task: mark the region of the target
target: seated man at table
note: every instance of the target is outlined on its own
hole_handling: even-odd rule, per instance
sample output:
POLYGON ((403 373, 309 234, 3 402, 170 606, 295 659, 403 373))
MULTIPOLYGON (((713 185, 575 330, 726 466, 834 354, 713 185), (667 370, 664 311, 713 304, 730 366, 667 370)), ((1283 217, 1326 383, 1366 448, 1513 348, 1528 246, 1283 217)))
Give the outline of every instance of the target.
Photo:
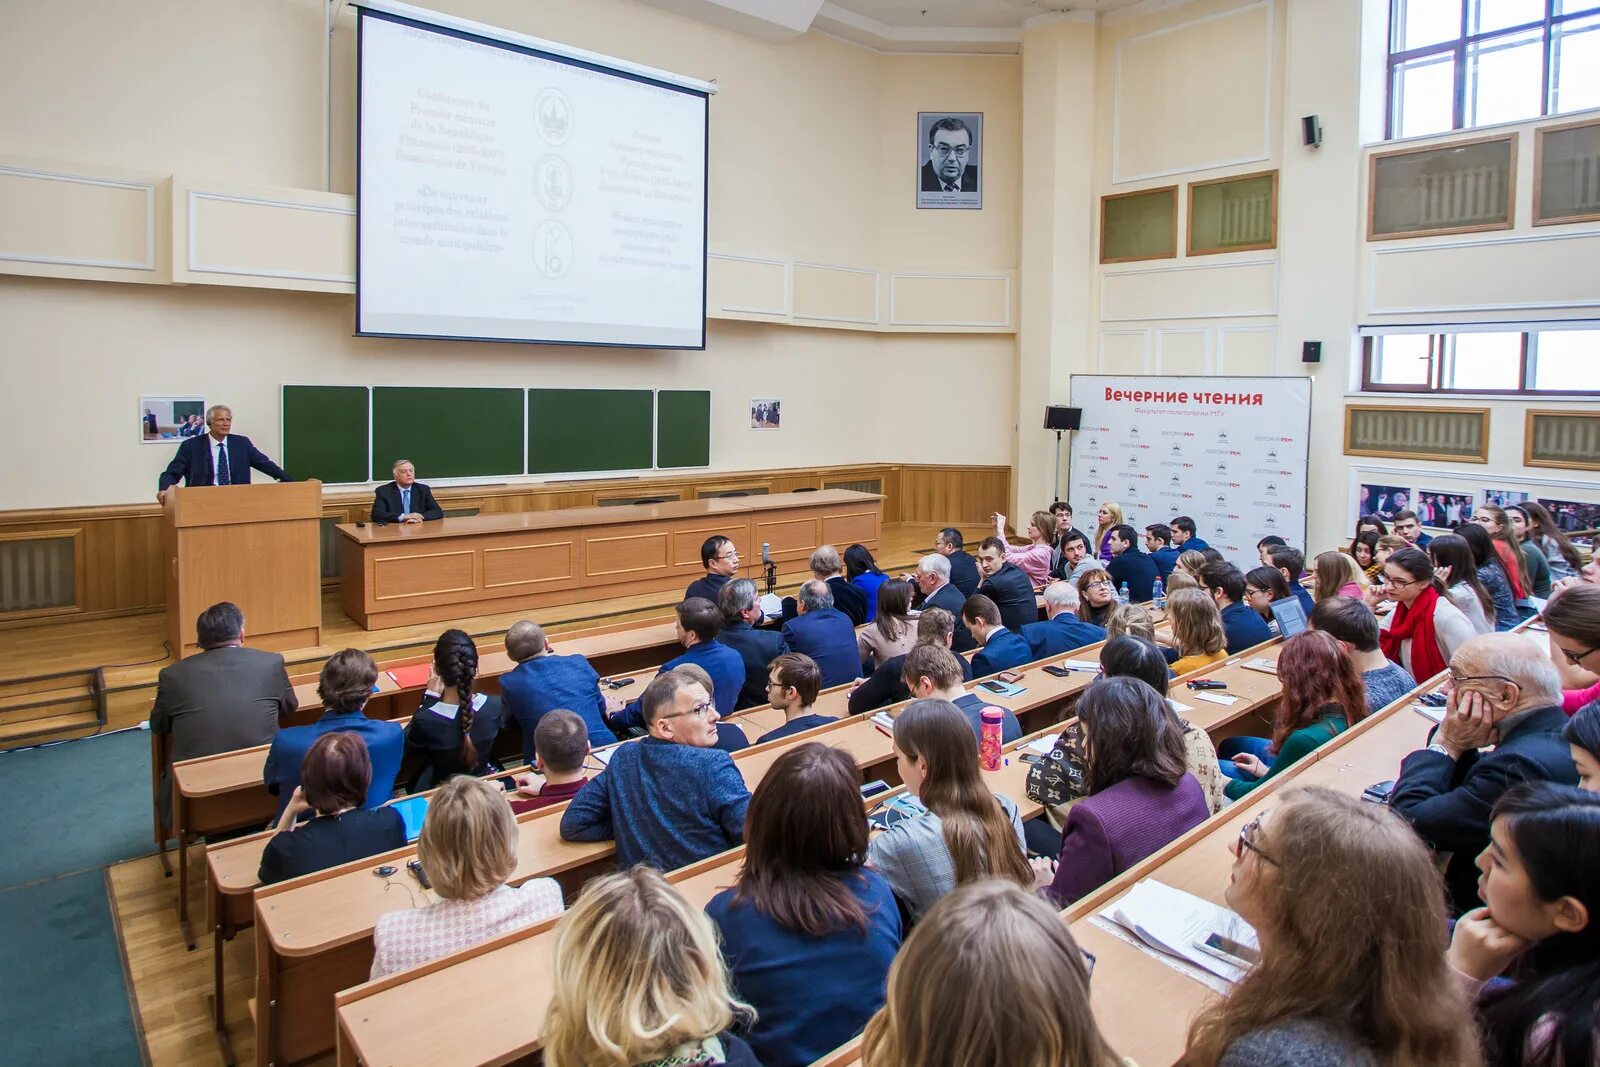
POLYGON ((1109 531, 1108 544, 1113 557, 1107 568, 1115 589, 1119 591, 1126 585, 1130 603, 1141 604, 1152 600, 1154 582, 1159 574, 1154 558, 1138 549, 1138 534, 1130 524, 1118 524, 1109 531))
POLYGON ((300 783, 301 766, 306 753, 319 737, 329 732, 346 731, 356 734, 366 744, 371 765, 371 777, 364 807, 372 809, 391 799, 404 751, 404 730, 397 723, 371 719, 362 714, 379 675, 375 663, 365 651, 347 648, 331 656, 322 669, 317 690, 325 710, 315 723, 282 729, 275 735, 265 761, 263 777, 268 792, 279 797, 279 816, 300 783))
POLYGON ((1286 545, 1272 546, 1266 552, 1270 566, 1276 568, 1283 576, 1291 592, 1300 603, 1308 618, 1315 607, 1315 602, 1311 594, 1301 582, 1305 564, 1305 554, 1298 549, 1286 545))
POLYGON ((902 669, 903 681, 914 699, 938 699, 952 702, 966 716, 976 738, 981 738, 981 712, 988 705, 1002 710, 1002 742, 1008 743, 1021 737, 1022 731, 1018 720, 1010 709, 998 704, 988 704, 979 694, 963 689, 962 671, 955 653, 930 645, 919 645, 908 654, 902 669))
POLYGON ((1164 582, 1168 581, 1180 553, 1178 549, 1172 547, 1172 531, 1166 524, 1158 523, 1145 527, 1145 537, 1146 549, 1156 567, 1158 575, 1164 582))
POLYGON ((1027 574, 1018 567, 1005 560, 1006 541, 992 536, 984 539, 978 551, 979 566, 985 577, 977 591, 996 603, 1005 627, 1019 633, 1022 627, 1038 620, 1037 602, 1032 583, 1027 574))
POLYGON ((640 698, 650 734, 638 742, 618 746, 605 772, 589 782, 575 795, 561 819, 560 834, 565 841, 615 841, 617 865, 624 869, 642 863, 667 872, 741 844, 750 794, 730 755, 715 748, 717 711, 702 685, 680 672, 665 672, 654 679, 640 698))
POLYGON ((740 557, 732 540, 722 535, 713 535, 702 543, 700 552, 705 574, 690 584, 685 593, 684 599, 701 598, 716 603, 721 590, 738 573, 740 557))
POLYGON ((936 537, 935 551, 946 559, 949 565, 949 582, 965 597, 975 593, 982 579, 975 557, 964 550, 964 538, 958 528, 947 527, 940 530, 936 537))
POLYGON ((1334 595, 1319 601, 1308 619, 1310 627, 1327 633, 1339 641, 1363 680, 1368 711, 1374 714, 1416 688, 1416 682, 1406 670, 1386 657, 1380 648, 1380 623, 1372 610, 1359 600, 1334 595))
MULTIPOLYGON (((161 670, 149 724, 153 734, 171 734, 171 760, 176 762, 270 743, 279 728, 279 717, 293 712, 299 706, 280 654, 244 647, 244 618, 238 606, 223 601, 206 609, 197 619, 197 642, 202 650, 161 670)), ((157 801, 164 825, 171 825, 171 768, 162 767, 157 801)))
POLYGON ((585 764, 592 748, 585 721, 575 713, 564 709, 556 709, 541 717, 534 734, 535 756, 531 763, 537 773, 517 776, 517 791, 509 796, 513 812, 518 814, 570 800, 589 780, 585 764))
POLYGON ((1233 655, 1255 645, 1271 640, 1272 634, 1266 623, 1258 613, 1243 601, 1246 589, 1245 577, 1235 565, 1224 562, 1212 562, 1201 569, 1200 580, 1205 590, 1217 604, 1224 629, 1226 653, 1233 655))
POLYGON ((821 671, 810 657, 800 653, 784 653, 770 665, 768 693, 771 707, 785 713, 785 724, 763 735, 762 742, 783 738, 836 721, 837 717, 818 714, 814 712, 814 705, 821 688, 821 671))
MULTIPOLYGON (((717 735, 716 748, 729 753, 737 752, 750 746, 751 742, 741 725, 735 722, 721 720, 719 711, 719 719, 715 725, 717 735)), ((701 667, 693 663, 680 663, 672 670, 685 675, 702 686, 712 698, 714 706, 718 700, 715 686, 709 674, 701 667)))
POLYGON ((971 651, 977 644, 961 619, 961 610, 967 595, 961 592, 951 579, 951 570, 947 557, 937 554, 928 554, 920 559, 913 580, 922 597, 922 609, 924 613, 933 608, 943 609, 953 617, 955 627, 951 647, 957 653, 971 651))
POLYGON ((524 758, 532 763, 535 755, 535 734, 542 717, 554 709, 566 709, 578 714, 587 727, 589 744, 598 747, 614 743, 617 739, 605 722, 606 707, 597 673, 582 655, 557 655, 551 648, 542 627, 523 619, 511 626, 505 637, 506 653, 518 666, 500 677, 501 701, 506 714, 520 725, 523 737, 524 758))
POLYGON ((802 584, 798 597, 798 614, 783 625, 782 634, 790 650, 804 653, 817 663, 822 672, 822 684, 824 688, 849 682, 859 677, 861 664, 854 627, 850 620, 834 606, 833 591, 827 583, 813 578, 802 584))
MULTIPOLYGON (((867 621, 868 603, 866 594, 850 582, 845 573, 845 564, 834 545, 821 545, 813 552, 808 562, 813 578, 826 584, 832 595, 834 607, 848 618, 852 627, 864 625, 867 621)), ((784 597, 782 603, 782 622, 787 623, 799 613, 798 597, 784 597)))
POLYGON ((736 711, 767 704, 767 668, 776 658, 789 650, 781 632, 760 626, 763 615, 756 583, 747 578, 736 578, 724 585, 716 600, 724 623, 717 641, 739 652, 745 668, 745 680, 734 706, 736 711))
POLYGON ((1560 735, 1565 723, 1560 675, 1544 650, 1525 636, 1505 633, 1476 636, 1461 644, 1450 661, 1446 714, 1425 748, 1405 757, 1388 802, 1438 852, 1452 856, 1445 870, 1445 884, 1455 913, 1479 906, 1477 857, 1490 845, 1490 810, 1505 790, 1516 783, 1541 780, 1576 786, 1578 777, 1567 742, 1560 735))
POLYGON ((377 487, 371 512, 373 523, 395 523, 414 524, 443 518, 444 512, 435 500, 428 485, 416 481, 415 468, 411 461, 402 459, 395 462, 392 468, 393 481, 377 487))
POLYGON ((1104 628, 1078 619, 1076 615, 1080 600, 1077 590, 1070 581, 1056 581, 1045 588, 1043 595, 1047 620, 1028 624, 1021 629, 1021 636, 1028 643, 1031 660, 1047 658, 1106 640, 1107 634, 1104 628))
MULTIPOLYGON (((886 659, 865 681, 851 690, 847 706, 851 714, 862 714, 912 698, 901 676, 906 654, 886 659)), ((949 650, 952 644, 957 619, 949 612, 937 607, 924 609, 917 621, 916 645, 931 645, 949 650)), ((956 656, 957 661, 963 673, 963 682, 973 680, 972 668, 966 657, 956 656)))
POLYGON ((1032 657, 1028 643, 1018 634, 1001 626, 1000 613, 993 601, 983 594, 976 594, 967 600, 962 609, 963 620, 979 646, 971 661, 974 676, 981 678, 1026 664, 1032 657))
MULTIPOLYGON (((688 663, 706 671, 714 687, 714 699, 719 716, 732 713, 745 678, 744 663, 739 653, 717 640, 722 627, 722 614, 715 604, 705 599, 696 597, 685 600, 675 607, 675 627, 678 639, 686 651, 662 666, 661 673, 666 673, 688 663)), ((631 731, 647 728, 642 694, 608 717, 612 727, 631 731)), ((852 655, 854 649, 852 631, 852 655)))

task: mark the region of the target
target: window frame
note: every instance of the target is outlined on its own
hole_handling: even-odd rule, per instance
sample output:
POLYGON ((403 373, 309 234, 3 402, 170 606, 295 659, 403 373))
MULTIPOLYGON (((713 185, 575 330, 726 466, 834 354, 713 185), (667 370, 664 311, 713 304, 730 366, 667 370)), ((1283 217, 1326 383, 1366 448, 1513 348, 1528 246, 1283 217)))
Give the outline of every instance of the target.
POLYGON ((1560 332, 1552 330, 1459 331, 1455 335, 1446 330, 1426 333, 1429 342, 1427 380, 1425 384, 1407 383, 1386 383, 1374 381, 1373 375, 1379 340, 1386 335, 1369 335, 1362 338, 1360 383, 1359 391, 1365 393, 1384 393, 1522 397, 1542 397, 1563 396, 1600 399, 1600 388, 1589 390, 1578 389, 1556 390, 1533 388, 1531 383, 1535 380, 1538 343, 1536 337, 1539 333, 1560 332), (1518 332, 1520 336, 1518 387, 1514 389, 1462 388, 1442 385, 1445 366, 1449 361, 1446 351, 1447 339, 1462 332, 1518 332))

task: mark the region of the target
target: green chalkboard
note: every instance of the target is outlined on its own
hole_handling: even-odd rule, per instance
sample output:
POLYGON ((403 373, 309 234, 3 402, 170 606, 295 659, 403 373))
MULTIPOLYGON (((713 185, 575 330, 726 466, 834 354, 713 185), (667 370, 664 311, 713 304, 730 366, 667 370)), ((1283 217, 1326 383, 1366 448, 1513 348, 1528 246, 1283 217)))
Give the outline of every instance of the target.
POLYGON ((413 461, 420 479, 517 475, 524 473, 524 392, 521 388, 377 387, 372 389, 372 481, 388 480, 394 461, 403 458, 413 461))
POLYGON ((562 389, 530 389, 528 393, 528 474, 620 471, 650 468, 653 463, 654 409, 652 390, 562 389))
POLYGON ((365 482, 368 478, 369 389, 365 386, 314 386, 284 385, 281 394, 281 421, 284 469, 297 479, 319 479, 329 484, 365 482))
POLYGON ((709 465, 710 422, 710 391, 662 390, 657 393, 657 414, 656 465, 660 468, 696 467, 709 465))

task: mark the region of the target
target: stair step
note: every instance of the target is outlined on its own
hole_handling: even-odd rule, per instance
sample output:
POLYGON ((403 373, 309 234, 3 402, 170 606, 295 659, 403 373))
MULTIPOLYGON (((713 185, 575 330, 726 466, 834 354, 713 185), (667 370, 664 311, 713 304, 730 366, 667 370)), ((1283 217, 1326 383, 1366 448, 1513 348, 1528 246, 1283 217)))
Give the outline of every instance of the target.
POLYGON ((62 686, 44 691, 18 692, 7 687, 4 692, 0 692, 0 717, 12 718, 11 713, 91 700, 93 695, 86 684, 62 686))
POLYGON ((0 723, 0 746, 47 738, 50 734, 95 730, 101 725, 94 711, 70 713, 41 718, 0 723))

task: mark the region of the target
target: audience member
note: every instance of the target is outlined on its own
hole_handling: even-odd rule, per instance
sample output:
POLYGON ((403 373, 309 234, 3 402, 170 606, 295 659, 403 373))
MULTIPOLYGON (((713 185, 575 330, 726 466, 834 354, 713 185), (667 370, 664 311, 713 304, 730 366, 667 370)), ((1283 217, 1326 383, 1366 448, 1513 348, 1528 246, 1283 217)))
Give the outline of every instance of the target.
POLYGON ((571 841, 615 840, 618 865, 624 869, 643 862, 662 870, 672 870, 733 847, 742 841, 745 813, 751 795, 728 753, 716 749, 718 712, 704 687, 682 672, 659 673, 641 696, 642 709, 650 731, 640 741, 617 746, 605 772, 585 785, 571 801, 561 819, 560 836, 571 841))
POLYGON ((1047 620, 1030 623, 1022 628, 1021 635, 1029 647, 1030 661, 1058 655, 1106 640, 1105 629, 1082 621, 1075 616, 1079 605, 1078 591, 1070 582, 1056 581, 1046 587, 1043 596, 1047 620))
MULTIPOLYGON (((744 660, 739 652, 717 640, 721 632, 723 616, 717 605, 708 600, 696 597, 685 600, 675 607, 675 633, 686 652, 664 664, 659 673, 667 673, 685 665, 694 665, 705 671, 711 680, 718 716, 726 716, 733 711, 745 681, 744 660)), ((611 720, 619 735, 624 731, 632 732, 648 727, 647 719, 642 711, 642 694, 613 713, 611 720)), ((850 640, 850 659, 854 659, 853 631, 850 640)), ((783 637, 789 641, 789 629, 785 627, 783 637)))
POLYGON ((1389 531, 1384 521, 1380 516, 1373 514, 1365 514, 1358 519, 1355 529, 1355 536, 1359 538, 1368 532, 1375 533, 1379 538, 1388 535, 1389 531))
POLYGON ((739 654, 744 666, 744 680, 734 705, 735 711, 766 705, 766 668, 771 661, 789 649, 781 632, 761 627, 763 616, 757 585, 750 579, 736 578, 723 587, 716 601, 724 624, 716 639, 739 654))
POLYGON ((1210 814, 1201 785, 1186 771, 1183 735, 1163 697, 1136 677, 1099 680, 1088 688, 1075 706, 1084 741, 1087 795, 1072 806, 1066 820, 1058 861, 1038 860, 1032 864, 1049 897, 1060 907, 1068 906, 1205 820, 1210 814))
POLYGON ((1395 553, 1383 566, 1383 585, 1378 588, 1378 596, 1396 601, 1394 609, 1381 620, 1380 644, 1387 658, 1405 668, 1414 679, 1426 680, 1440 673, 1463 643, 1475 635, 1466 617, 1444 596, 1430 557, 1419 549, 1405 548, 1395 553))
POLYGON ((439 901, 431 904, 386 912, 378 918, 373 931, 374 956, 370 977, 374 979, 434 960, 561 914, 564 906, 560 885, 552 878, 533 878, 515 887, 505 884, 517 865, 518 831, 514 817, 499 788, 469 775, 451 778, 432 795, 417 845, 417 857, 439 901))
POLYGON ((1271 604, 1278 601, 1289 599, 1292 595, 1281 571, 1271 566, 1258 566, 1245 573, 1246 585, 1244 603, 1259 615, 1271 628, 1274 621, 1271 604))
POLYGON ((1145 537, 1146 549, 1157 569, 1158 575, 1164 582, 1168 581, 1180 555, 1179 550, 1171 546, 1172 532, 1170 527, 1165 524, 1157 523, 1145 527, 1145 537))
POLYGON ((1527 517, 1530 541, 1543 552, 1553 581, 1578 576, 1583 566, 1581 555, 1566 534, 1557 524, 1546 507, 1532 499, 1517 506, 1527 517))
POLYGON ((1352 540, 1348 551, 1369 582, 1375 578, 1381 565, 1376 558, 1378 536, 1375 532, 1367 531, 1352 540))
POLYGON ((908 654, 902 667, 902 679, 911 698, 944 700, 951 703, 966 717, 975 738, 981 738, 981 713, 987 707, 998 707, 1002 712, 1002 742, 1007 743, 1019 739, 1022 733, 1019 722, 1009 708, 988 704, 975 692, 965 691, 960 659, 948 650, 929 644, 916 647, 908 654))
POLYGON ((1020 634, 1002 627, 999 609, 992 600, 980 593, 968 599, 962 610, 962 618, 979 646, 972 659, 973 675, 980 678, 1026 665, 1033 657, 1028 643, 1020 634))
MULTIPOLYGON (((196 620, 197 642, 201 650, 162 669, 148 725, 153 734, 171 734, 171 760, 175 762, 268 744, 278 732, 280 716, 291 714, 299 706, 280 654, 243 647, 244 619, 239 607, 226 601, 208 607, 196 620)), ((158 806, 163 826, 171 825, 171 768, 160 767, 158 806)))
POLYGON ((1154 641, 1157 636, 1154 620, 1149 611, 1137 604, 1117 604, 1112 605, 1105 617, 1105 627, 1108 638, 1128 634, 1154 641))
MULTIPOLYGON (((715 725, 717 738, 714 747, 730 754, 749 747, 750 740, 741 727, 733 722, 721 720, 720 715, 715 725)), ((704 669, 693 663, 681 663, 674 668, 674 672, 685 676, 702 687, 716 705, 717 699, 714 682, 704 669)))
POLYGON ((1361 600, 1368 583, 1367 579, 1351 556, 1341 551, 1331 550, 1317 554, 1313 567, 1314 599, 1317 603, 1333 597, 1346 597, 1361 600))
POLYGON ((1600 878, 1596 877, 1595 855, 1600 852, 1600 795, 1545 781, 1510 787, 1492 807, 1490 843, 1477 857, 1479 895, 1484 903, 1456 921, 1447 959, 1476 995, 1476 1016, 1489 1063, 1497 1065, 1546 1064, 1593 1064, 1600 1061, 1600 1034, 1595 1025, 1600 999, 1600 878))
POLYGON ((859 543, 848 547, 844 554, 846 576, 852 586, 863 594, 866 599, 866 614, 864 622, 871 623, 876 617, 879 590, 888 577, 878 566, 870 551, 859 543))
POLYGON ((1052 576, 1057 579, 1075 583, 1082 574, 1090 570, 1101 568, 1101 563, 1097 556, 1090 553, 1087 536, 1078 531, 1072 531, 1062 541, 1059 558, 1052 568, 1052 576))
POLYGON ((1426 549, 1433 538, 1424 532, 1418 516, 1414 511, 1403 509, 1393 513, 1393 532, 1404 539, 1411 547, 1426 549))
POLYGON ((1225 563, 1208 563, 1202 570, 1199 577, 1202 586, 1218 607, 1224 631, 1226 653, 1233 655, 1271 639, 1272 633, 1261 616, 1242 602, 1246 591, 1246 579, 1236 566, 1225 563))
POLYGON ((863 1067, 1126 1067, 1100 1033, 1089 1003, 1089 958, 1080 950, 1059 914, 1043 901, 1004 881, 986 880, 958 888, 936 904, 909 937, 890 971, 886 1005, 868 1023, 862 1049, 863 1067))
POLYGON ((1034 588, 1042 588, 1050 579, 1051 560, 1054 553, 1055 519, 1048 511, 1037 511, 1032 514, 1026 533, 1029 542, 1026 547, 1013 546, 1006 539, 1005 528, 1006 516, 997 512, 992 515, 994 537, 1004 545, 1003 558, 1023 570, 1034 588))
POLYGON ((833 589, 826 583, 813 579, 802 584, 798 595, 799 613, 783 626, 782 635, 789 650, 806 654, 817 663, 822 672, 822 686, 826 688, 846 683, 860 677, 861 665, 854 626, 849 618, 834 606, 833 589))
POLYGON ((1305 562, 1305 554, 1298 549, 1288 546, 1275 546, 1268 553, 1272 566, 1278 569, 1283 576, 1288 589, 1300 603, 1307 617, 1314 607, 1314 600, 1310 593, 1303 585, 1300 580, 1304 572, 1305 562))
POLYGON ((961 592, 951 581, 948 558, 941 555, 927 555, 920 558, 914 581, 922 595, 923 613, 934 607, 944 610, 952 616, 955 628, 951 648, 957 653, 969 651, 976 647, 974 639, 961 620, 961 608, 969 594, 961 592))
POLYGON ((1519 505, 1512 505, 1504 509, 1510 523, 1511 537, 1519 546, 1528 584, 1527 591, 1530 599, 1547 600, 1551 594, 1552 572, 1542 547, 1531 536, 1531 526, 1528 513, 1519 505))
POLYGON ((1475 523, 1466 523, 1455 528, 1453 532, 1464 540, 1470 548, 1479 581, 1490 595, 1493 608, 1492 619, 1495 632, 1504 632, 1513 629, 1520 621, 1511 582, 1497 554, 1493 541, 1483 527, 1475 523))
POLYGON ((521 775, 516 780, 517 790, 510 801, 513 812, 519 814, 570 800, 589 781, 584 765, 591 749, 590 735, 583 719, 570 710, 554 709, 541 718, 534 734, 535 755, 532 765, 537 773, 521 775))
POLYGON ((605 722, 605 698, 601 692, 598 674, 582 655, 557 655, 551 648, 542 627, 524 619, 513 624, 505 634, 506 653, 518 666, 500 677, 501 701, 506 716, 519 724, 522 732, 524 758, 531 763, 534 757, 534 734, 543 716, 558 708, 576 712, 585 725, 589 744, 597 747, 614 743, 617 739, 605 722))
POLYGON ((1595 702, 1587 705, 1571 716, 1562 731, 1562 739, 1568 742, 1578 779, 1578 787, 1593 792, 1600 792, 1600 702, 1595 702))
POLYGON ((416 481, 415 466, 410 460, 400 459, 392 465, 393 480, 376 488, 370 512, 371 521, 376 524, 396 523, 413 524, 442 519, 444 512, 427 484, 416 481))
POLYGON ((1172 543, 1181 553, 1191 551, 1202 552, 1209 548, 1209 544, 1197 535, 1197 529, 1193 519, 1185 515, 1172 518, 1168 524, 1172 531, 1172 543))
POLYGON ((1379 536, 1376 545, 1375 558, 1380 566, 1397 551, 1410 547, 1406 541, 1397 535, 1389 535, 1379 536))
POLYGON ((1122 588, 1126 587, 1128 600, 1135 603, 1144 603, 1152 600, 1154 583, 1160 574, 1152 557, 1138 549, 1138 534, 1131 525, 1119 524, 1110 530, 1108 542, 1113 556, 1107 569, 1120 598, 1122 588))
POLYGON ((1384 808, 1323 788, 1296 788, 1244 826, 1232 847, 1235 858, 1224 900, 1258 933, 1261 958, 1224 998, 1215 999, 1191 1022, 1183 1064, 1187 1067, 1418 1065, 1474 1067, 1482 1062, 1470 1027, 1466 997, 1452 977, 1439 948, 1445 920, 1438 875, 1424 846, 1384 808))
POLYGON ((1151 640, 1129 635, 1109 639, 1099 655, 1103 678, 1130 677, 1142 681, 1167 701, 1166 706, 1181 732, 1184 744, 1186 769, 1201 785, 1210 812, 1214 813, 1223 807, 1225 785, 1229 780, 1221 772, 1216 749, 1207 732, 1193 725, 1179 715, 1173 701, 1168 700, 1170 672, 1160 647, 1151 640))
POLYGON ((1186 570, 1179 568, 1175 568, 1166 584, 1166 590, 1168 594, 1181 589, 1201 589, 1200 582, 1186 570))
MULTIPOLYGON (((845 566, 836 548, 832 545, 820 545, 810 556, 809 566, 813 579, 826 585, 831 594, 834 608, 846 616, 852 628, 863 625, 867 620, 868 597, 845 577, 845 566)), ((782 617, 784 624, 790 621, 801 611, 798 597, 784 597, 782 617)))
POLYGON ((1507 513, 1497 505, 1485 503, 1476 509, 1473 519, 1474 524, 1481 526, 1490 537, 1494 550, 1510 584, 1514 602, 1521 604, 1529 595, 1529 581, 1521 548, 1515 541, 1507 513))
POLYGON ((869 672, 889 659, 909 652, 916 639, 916 623, 909 615, 912 598, 912 583, 902 579, 891 579, 880 584, 876 593, 876 602, 873 622, 857 631, 856 638, 863 670, 869 672))
POLYGON ((1118 503, 1104 501, 1097 510, 1097 525, 1092 550, 1102 563, 1110 563, 1112 556, 1109 540, 1111 531, 1117 525, 1125 524, 1124 512, 1118 503))
POLYGON ((722 588, 739 573, 740 557, 732 540, 722 535, 714 535, 705 540, 701 547, 701 558, 706 574, 692 582, 687 588, 683 599, 701 598, 716 603, 722 588))
POLYGON ((1445 587, 1445 595, 1467 619, 1476 635, 1494 632, 1495 606, 1492 596, 1479 579, 1477 567, 1470 544, 1462 537, 1455 534, 1442 534, 1431 541, 1426 551, 1434 564, 1436 575, 1445 587))
MULTIPOLYGON (((893 746, 906 794, 901 800, 902 811, 909 814, 869 841, 867 863, 885 877, 914 923, 942 896, 957 886, 989 877, 1006 878, 1025 888, 1033 886, 1033 873, 1023 852, 1023 834, 1017 807, 1009 798, 991 792, 981 776, 977 746, 965 714, 943 699, 918 699, 907 706, 895 720, 893 746)), ((926 650, 919 647, 909 657, 913 659, 926 650)))
POLYGON ((1333 597, 1319 601, 1309 620, 1310 626, 1329 635, 1339 642, 1355 670, 1360 674, 1369 714, 1388 706, 1414 690, 1417 683, 1406 670, 1386 657, 1380 647, 1380 627, 1377 617, 1359 600, 1343 597, 1333 597))
POLYGON ((946 580, 956 588, 963 599, 976 592, 982 577, 975 558, 964 550, 964 537, 956 527, 945 527, 939 531, 935 541, 935 552, 946 560, 948 567, 946 580))
POLYGON ((1181 676, 1226 659, 1228 653, 1224 650, 1226 639, 1221 616, 1212 598, 1199 590, 1182 590, 1168 598, 1168 610, 1174 647, 1164 650, 1173 674, 1181 676))
POLYGON ((855 1036, 884 1002, 886 977, 902 938, 902 920, 892 890, 881 874, 862 865, 869 843, 860 794, 861 772, 846 751, 810 742, 786 752, 775 761, 754 792, 747 817, 745 857, 734 886, 716 895, 705 908, 716 927, 737 996, 757 1012, 745 1035, 757 1057, 768 1067, 805 1067, 855 1036))
POLYGON ((336 732, 320 736, 307 752, 301 767, 301 784, 293 792, 262 852, 258 875, 261 884, 271 884, 402 847, 407 843, 404 821, 397 810, 387 806, 362 810, 371 780, 371 765, 365 744, 353 733, 336 732), (297 824, 298 817, 308 811, 315 813, 309 821, 297 824))
POLYGON ((1262 566, 1272 566, 1270 553, 1273 548, 1287 545, 1286 540, 1279 535, 1267 535, 1257 542, 1258 557, 1262 566))
POLYGON ((1198 584, 1202 570, 1210 561, 1203 550, 1185 550, 1180 553, 1173 573, 1183 573, 1194 579, 1198 584))
MULTIPOLYGON (((1580 585, 1561 590, 1544 608, 1543 621, 1548 631, 1552 661, 1564 678, 1568 676, 1563 668, 1589 678, 1600 673, 1600 586, 1580 585)), ((1600 698, 1600 681, 1578 688, 1563 688, 1562 707, 1569 714, 1600 698)))
POLYGON ((263 780, 269 793, 279 797, 279 816, 300 784, 300 770, 307 750, 324 734, 346 730, 360 737, 367 747, 371 768, 371 780, 363 807, 372 809, 391 799, 405 748, 404 731, 397 723, 367 718, 363 713, 377 679, 377 666, 369 655, 359 649, 344 649, 326 660, 319 677, 318 692, 324 711, 315 723, 281 729, 273 738, 263 768, 263 780))
POLYGON ((1521 781, 1545 780, 1574 785, 1577 779, 1568 745, 1559 736, 1566 719, 1560 707, 1560 680, 1544 651, 1522 635, 1494 634, 1467 639, 1451 658, 1447 712, 1426 748, 1405 756, 1389 802, 1439 854, 1450 853, 1445 880, 1456 913, 1471 909, 1476 904, 1476 870, 1472 859, 1488 845, 1490 807, 1509 786, 1521 781), (1479 750, 1492 743, 1494 747, 1487 755, 1479 750))
POLYGON ((987 537, 980 546, 978 556, 980 569, 986 577, 977 590, 995 603, 1007 629, 1018 633, 1024 625, 1038 620, 1037 600, 1030 577, 1017 566, 1004 560, 1006 544, 1001 538, 987 537))
POLYGON ((410 793, 430 788, 460 773, 480 776, 500 770, 493 760, 493 746, 505 719, 499 697, 474 691, 479 664, 477 649, 470 636, 458 628, 444 631, 436 642, 433 655, 433 671, 421 703, 405 729, 405 755, 401 779, 410 793))
POLYGON ((1223 773, 1233 779, 1224 790, 1230 799, 1239 799, 1367 716, 1368 708, 1361 676, 1334 636, 1322 631, 1308 630, 1287 640, 1276 664, 1283 691, 1274 711, 1271 739, 1247 736, 1230 737, 1217 745, 1223 773))
MULTIPOLYGON (((1061 553, 1069 536, 1075 534, 1083 536, 1086 545, 1088 540, 1087 536, 1073 525, 1073 510, 1068 502, 1058 500, 1052 503, 1049 509, 1056 522, 1056 553, 1052 560, 1052 573, 1054 574, 1059 566, 1061 553)), ((1065 575, 1055 575, 1060 578, 1065 575)))
POLYGON ((734 998, 712 921, 705 912, 688 904, 660 873, 640 866, 590 881, 555 929, 551 998, 544 1025, 541 1056, 546 1067, 597 1067, 601 1064, 658 1067, 762 1067, 748 1046, 731 1028, 755 1013, 734 998))
POLYGON ((1106 570, 1097 566, 1084 572, 1075 580, 1076 590, 1079 595, 1079 602, 1076 614, 1080 621, 1103 628, 1112 609, 1117 603, 1110 575, 1106 570))
POLYGON ((783 738, 837 721, 837 717, 817 714, 813 709, 820 689, 821 673, 816 663, 810 657, 800 653, 785 653, 774 660, 770 667, 768 693, 771 707, 785 712, 785 724, 763 735, 762 742, 783 738))
MULTIPOLYGON (((886 660, 864 681, 850 692, 848 703, 850 714, 862 714, 912 698, 901 675, 907 656, 899 655, 886 660)), ((915 647, 924 644, 949 650, 952 644, 954 628, 959 620, 941 608, 925 608, 917 621, 915 647)), ((969 661, 964 656, 955 656, 964 681, 971 681, 973 676, 969 661)))

